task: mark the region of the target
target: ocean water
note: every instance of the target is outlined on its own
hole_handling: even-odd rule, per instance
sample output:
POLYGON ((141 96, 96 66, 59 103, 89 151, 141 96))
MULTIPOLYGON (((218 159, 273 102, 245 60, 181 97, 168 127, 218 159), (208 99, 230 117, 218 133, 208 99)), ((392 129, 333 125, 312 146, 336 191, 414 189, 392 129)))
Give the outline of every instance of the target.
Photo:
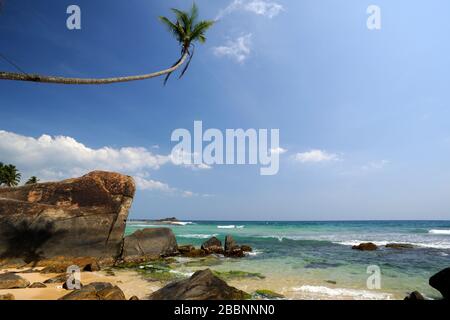
MULTIPOLYGON (((176 236, 179 244, 192 244, 199 246, 210 237, 215 236, 222 240, 228 234, 232 235, 239 244, 246 244, 254 247, 254 252, 242 259, 231 259, 221 258, 221 262, 209 267, 221 271, 236 270, 263 274, 266 279, 250 279, 234 280, 232 284, 248 291, 259 289, 270 289, 281 293, 292 299, 401 299, 409 292, 418 290, 430 298, 439 298, 440 294, 428 285, 429 277, 442 269, 450 266, 450 221, 363 221, 327 222, 273 222, 213 221, 191 221, 178 226, 170 225, 176 236), (372 274, 367 271, 369 266, 378 266, 381 273, 381 289, 373 289, 367 286, 367 280, 372 274), (351 246, 363 242, 373 242, 380 246, 379 250, 371 252, 352 250, 351 246), (414 245, 415 249, 406 249, 400 250, 384 248, 386 243, 406 243, 414 245)), ((138 229, 156 227, 150 223, 140 222, 128 222, 126 233, 129 234, 138 229)), ((182 267, 179 272, 191 273, 196 268, 182 267)))

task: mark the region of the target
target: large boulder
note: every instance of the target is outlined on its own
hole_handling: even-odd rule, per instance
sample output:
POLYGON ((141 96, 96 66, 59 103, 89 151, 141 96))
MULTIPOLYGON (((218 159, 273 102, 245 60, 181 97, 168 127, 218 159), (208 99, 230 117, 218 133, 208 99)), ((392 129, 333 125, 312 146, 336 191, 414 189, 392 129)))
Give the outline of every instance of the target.
POLYGON ((174 234, 172 230, 168 228, 146 228, 148 229, 137 230, 132 234, 124 238, 124 241, 122 257, 125 261, 130 261, 140 257, 153 257, 168 256, 176 254, 178 252, 177 247, 177 242, 174 234))
POLYGON ((213 237, 203 243, 201 247, 201 249, 205 250, 208 253, 212 253, 221 254, 225 251, 224 250, 222 246, 222 242, 218 239, 219 238, 213 237))
POLYGON ((404 298, 404 300, 413 301, 425 300, 424 296, 419 292, 417 291, 413 291, 415 292, 412 292, 407 296, 404 298))
POLYGON ((126 300, 125 296, 123 292, 120 288, 109 283, 99 282, 95 282, 88 285, 82 287, 81 289, 72 291, 72 292, 60 298, 59 300, 126 300))
POLYGON ((429 280, 429 284, 434 288, 440 292, 444 298, 445 299, 450 299, 450 267, 445 269, 444 269, 432 276, 429 280))
POLYGON ((22 259, 27 263, 58 256, 108 258, 116 258, 121 251, 128 212, 132 202, 135 191, 135 183, 131 177, 115 173, 96 171, 82 177, 61 181, 28 185, 15 188, 0 188, 0 259, 22 259))
POLYGON ((227 285, 227 283, 214 275, 208 268, 207 270, 197 271, 188 279, 183 280, 171 283, 159 290, 155 292, 150 296, 150 300, 241 300, 246 299, 250 296, 246 293, 233 287, 227 285))
POLYGON ((3 273, 5 274, 0 274, 0 289, 8 289, 25 288, 29 286, 30 282, 27 280, 16 274, 12 273, 3 273))

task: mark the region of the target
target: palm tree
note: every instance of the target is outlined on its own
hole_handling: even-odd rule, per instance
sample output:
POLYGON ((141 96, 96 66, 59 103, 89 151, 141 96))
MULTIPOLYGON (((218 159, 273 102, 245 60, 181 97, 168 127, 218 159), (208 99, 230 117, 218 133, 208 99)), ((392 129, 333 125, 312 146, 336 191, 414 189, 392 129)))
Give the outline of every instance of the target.
POLYGON ((13 165, 9 164, 10 165, 4 165, 2 170, 3 182, 6 186, 11 187, 17 186, 20 183, 21 175, 17 168, 13 165))
POLYGON ((36 176, 32 176, 32 178, 31 176, 25 184, 27 185, 36 184, 40 181, 39 180, 36 176))
POLYGON ((71 78, 22 73, 4 72, 0 72, 0 79, 6 80, 38 82, 45 83, 70 84, 107 84, 132 81, 141 80, 167 75, 164 83, 166 83, 169 75, 184 64, 188 57, 190 58, 180 77, 184 75, 188 67, 193 54, 193 43, 197 41, 203 44, 206 40, 205 33, 215 22, 206 20, 198 22, 198 8, 194 3, 189 13, 176 9, 172 9, 176 16, 176 22, 171 22, 167 17, 160 17, 161 22, 165 24, 178 41, 181 47, 181 56, 179 60, 169 68, 164 70, 152 73, 132 76, 105 78, 71 78))
POLYGON ((0 164, 0 186, 5 183, 4 165, 1 161, 0 164))

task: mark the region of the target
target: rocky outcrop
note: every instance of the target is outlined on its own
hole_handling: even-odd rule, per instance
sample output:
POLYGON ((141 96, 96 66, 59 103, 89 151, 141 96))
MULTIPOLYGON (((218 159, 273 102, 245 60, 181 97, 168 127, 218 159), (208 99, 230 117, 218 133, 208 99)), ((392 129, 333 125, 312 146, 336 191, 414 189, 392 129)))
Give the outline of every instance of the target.
POLYGON ((369 243, 371 242, 367 243, 362 243, 358 245, 353 246, 352 249, 356 250, 365 251, 372 251, 377 250, 378 247, 373 243, 369 243))
POLYGON ((237 246, 236 242, 235 242, 233 237, 231 235, 227 235, 225 238, 225 247, 224 245, 225 252, 229 252, 230 251, 237 246))
POLYGON ((390 243, 385 245, 386 248, 397 249, 401 250, 402 249, 413 249, 414 247, 414 246, 410 244, 398 243, 390 243))
POLYGON ((201 247, 201 249, 207 252, 208 253, 219 254, 223 254, 224 250, 222 246, 222 242, 217 238, 215 237, 213 237, 203 243, 201 247))
POLYGON ((415 301, 421 300, 425 300, 425 299, 421 293, 417 291, 413 291, 415 292, 411 292, 408 296, 404 298, 404 300, 415 301))
POLYGON ((171 283, 159 290, 155 292, 150 296, 150 300, 241 300, 246 299, 250 296, 246 293, 233 287, 227 285, 227 283, 214 275, 208 268, 207 270, 198 271, 188 279, 171 283))
POLYGON ((177 242, 174 234, 172 230, 168 228, 146 228, 148 229, 138 230, 132 234, 124 238, 122 258, 125 261, 134 261, 143 257, 153 257, 168 256, 176 254, 178 250, 177 242))
POLYGON ((96 171, 79 178, 66 180, 58 182, 35 184, 14 188, 0 188, 0 259, 22 259, 27 263, 57 256, 108 258, 116 258, 121 252, 126 221, 135 191, 135 185, 131 177, 115 173, 96 171))
POLYGON ((84 286, 80 290, 75 290, 59 299, 60 300, 126 300, 125 296, 123 292, 120 288, 109 283, 99 282, 95 282, 84 286))
POLYGON ((16 274, 12 273, 3 273, 5 274, 0 274, 0 289, 10 289, 25 288, 29 286, 30 282, 16 274))
POLYGON ((429 279, 429 283, 430 285, 441 293, 444 299, 450 299, 450 267, 445 269, 444 269, 434 275, 429 279))

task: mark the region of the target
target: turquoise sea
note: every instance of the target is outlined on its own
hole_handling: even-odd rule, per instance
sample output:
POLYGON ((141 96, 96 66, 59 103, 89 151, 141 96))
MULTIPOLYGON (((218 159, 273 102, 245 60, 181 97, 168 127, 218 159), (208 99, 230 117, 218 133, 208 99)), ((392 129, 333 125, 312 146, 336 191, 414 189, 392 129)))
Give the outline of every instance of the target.
MULTIPOLYGON (((259 289, 268 289, 279 292, 292 299, 401 299, 409 292, 418 290, 430 298, 437 298, 441 295, 427 284, 429 277, 443 268, 450 267, 450 221, 356 221, 334 222, 266 222, 224 221, 189 221, 179 225, 168 225, 175 233, 179 244, 192 244, 200 246, 202 242, 215 235, 223 241, 226 234, 232 235, 239 244, 246 244, 254 247, 254 252, 242 259, 232 259, 222 258, 210 268, 220 271, 236 270, 263 274, 265 279, 249 279, 235 280, 232 284, 248 291, 259 289), (381 272, 381 289, 372 289, 367 286, 367 279, 372 274, 367 272, 367 268, 374 265, 379 267, 381 272), (351 246, 362 242, 373 242, 380 246, 379 250, 371 252, 352 250, 351 246), (388 249, 383 246, 388 243, 408 243, 414 245, 415 249, 388 249)), ((149 222, 128 222, 126 233, 129 234, 138 229, 157 227, 149 222)), ((182 266, 178 272, 188 274, 195 271, 196 267, 182 266)))

